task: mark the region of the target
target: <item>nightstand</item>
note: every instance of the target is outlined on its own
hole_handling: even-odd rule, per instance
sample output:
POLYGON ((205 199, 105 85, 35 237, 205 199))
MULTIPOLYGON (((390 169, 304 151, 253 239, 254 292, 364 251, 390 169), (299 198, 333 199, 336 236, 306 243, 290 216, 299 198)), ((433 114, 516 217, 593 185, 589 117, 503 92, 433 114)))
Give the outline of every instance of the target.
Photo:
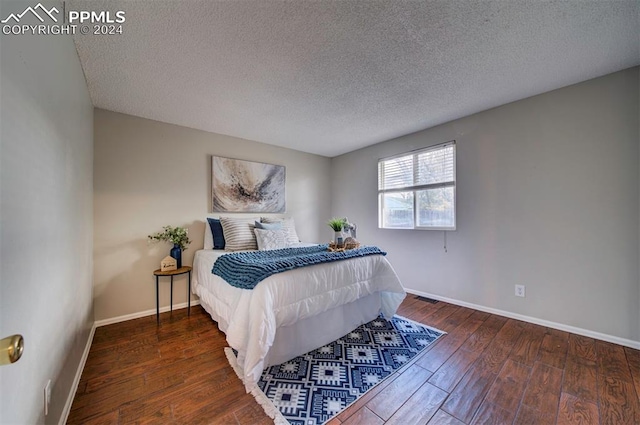
POLYGON ((187 295, 188 305, 188 315, 190 315, 190 308, 191 286, 191 276, 192 266, 184 266, 176 270, 166 271, 161 271, 161 269, 156 270, 153 272, 156 278, 156 309, 157 323, 160 324, 159 317, 159 281, 160 277, 166 276, 170 276, 171 285, 170 308, 172 313, 173 295, 173 280, 174 276, 183 274, 188 273, 188 291, 187 295))

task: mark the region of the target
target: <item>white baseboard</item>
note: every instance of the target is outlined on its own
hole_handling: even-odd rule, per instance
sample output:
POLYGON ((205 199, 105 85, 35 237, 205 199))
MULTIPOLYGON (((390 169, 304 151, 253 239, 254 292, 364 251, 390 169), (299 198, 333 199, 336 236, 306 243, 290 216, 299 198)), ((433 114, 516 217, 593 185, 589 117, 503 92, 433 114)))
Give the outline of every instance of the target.
MULTIPOLYGON (((148 310, 130 314, 96 321, 94 326, 99 327, 112 324, 149 316, 156 315, 156 309, 148 310)), ((188 304, 185 302, 178 304, 174 304, 173 310, 178 310, 183 308, 187 308, 188 304)), ((164 306, 160 308, 160 314, 171 310, 170 306, 164 306)), ((191 300, 191 306, 199 305, 201 301, 197 300, 191 300)))
POLYGON ((85 365, 89 354, 95 332, 96 328, 95 321, 92 327, 83 353, 71 388, 69 393, 61 416, 59 421, 59 425, 63 425, 66 424, 70 411, 82 374, 85 365))
MULTIPOLYGON (((63 425, 66 424, 75 395, 87 360, 95 333, 97 327, 108 325, 147 316, 156 315, 156 309, 145 311, 117 317, 98 321, 95 321, 92 327, 82 356, 69 394, 59 421, 59 425, 63 425)), ((188 304, 185 302, 183 303, 174 305, 173 309, 176 310, 183 308, 187 308, 188 304)), ((160 313, 170 311, 170 306, 165 306, 160 308, 160 313)), ((192 306, 201 304, 199 300, 192 300, 191 303, 192 306)))
POLYGON ((640 349, 640 341, 631 340, 576 327, 528 316, 475 304, 436 295, 420 291, 404 288, 408 293, 446 302, 452 304, 470 308, 481 311, 506 317, 531 323, 564 331, 592 338, 609 342, 636 349, 640 349))

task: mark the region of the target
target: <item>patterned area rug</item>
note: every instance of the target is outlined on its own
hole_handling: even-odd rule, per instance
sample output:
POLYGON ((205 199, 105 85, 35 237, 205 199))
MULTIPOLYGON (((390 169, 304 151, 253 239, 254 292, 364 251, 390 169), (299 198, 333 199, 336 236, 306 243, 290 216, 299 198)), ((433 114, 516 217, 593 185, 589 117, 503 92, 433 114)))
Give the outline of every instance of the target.
MULTIPOLYGON (((259 390, 252 392, 267 414, 274 418, 276 424, 308 425, 324 424, 354 402, 368 391, 402 367, 411 359, 445 333, 441 331, 395 315, 390 321, 380 317, 359 327, 336 341, 282 364, 265 369, 258 384, 259 390)), ((226 349, 231 364, 235 365, 235 357, 231 349, 226 349)))

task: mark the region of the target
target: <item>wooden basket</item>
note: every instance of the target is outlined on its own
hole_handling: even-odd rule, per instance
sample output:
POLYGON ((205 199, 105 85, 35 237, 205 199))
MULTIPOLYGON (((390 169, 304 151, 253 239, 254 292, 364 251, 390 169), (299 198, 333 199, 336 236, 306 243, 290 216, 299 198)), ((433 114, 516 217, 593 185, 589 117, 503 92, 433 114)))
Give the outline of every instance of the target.
POLYGON ((343 244, 339 245, 332 241, 329 245, 328 250, 332 252, 340 252, 348 250, 355 249, 360 247, 360 243, 355 239, 351 237, 345 239, 343 244))

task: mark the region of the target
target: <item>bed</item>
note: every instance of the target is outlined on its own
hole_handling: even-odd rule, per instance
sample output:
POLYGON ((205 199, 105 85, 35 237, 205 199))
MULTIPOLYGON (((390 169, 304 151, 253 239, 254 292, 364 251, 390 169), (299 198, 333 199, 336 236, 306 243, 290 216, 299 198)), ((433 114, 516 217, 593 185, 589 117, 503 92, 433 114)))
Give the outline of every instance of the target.
MULTIPOLYGON (((212 272, 213 265, 217 258, 229 252, 204 248, 195 253, 192 292, 198 296, 203 307, 218 324, 219 329, 225 333, 228 344, 237 352, 237 365, 242 371, 247 391, 257 382, 265 367, 284 362, 337 339, 362 324, 374 319, 381 313, 386 317, 393 316, 406 294, 395 272, 385 257, 380 254, 299 268, 273 275, 260 282, 253 290, 236 288, 212 272)), ((299 244, 306 247, 312 244, 299 244)))

